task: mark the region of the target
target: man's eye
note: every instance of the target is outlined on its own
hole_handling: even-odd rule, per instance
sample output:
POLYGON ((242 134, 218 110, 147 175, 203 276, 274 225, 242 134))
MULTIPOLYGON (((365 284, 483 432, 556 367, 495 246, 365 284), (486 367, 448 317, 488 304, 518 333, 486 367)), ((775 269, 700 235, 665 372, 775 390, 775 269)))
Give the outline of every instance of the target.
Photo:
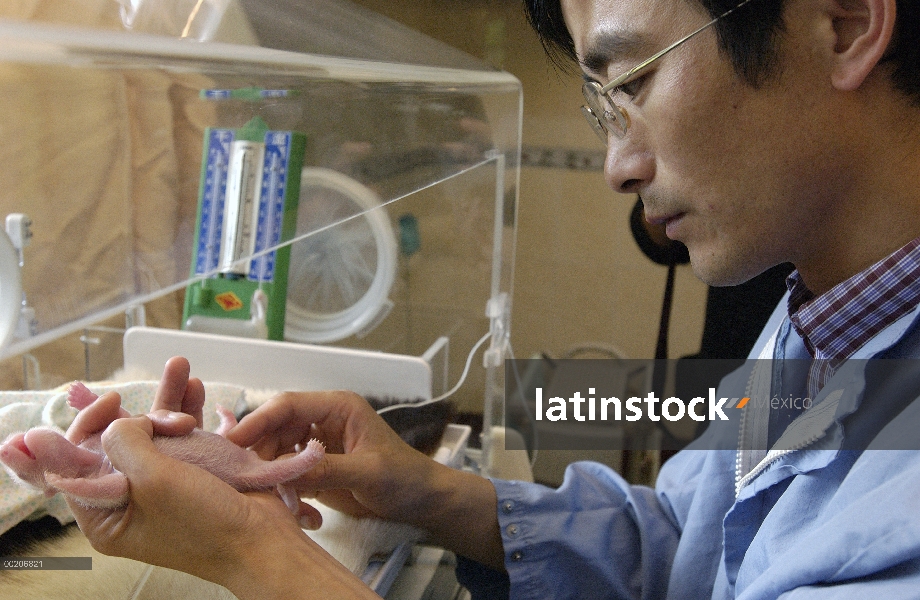
POLYGON ((617 87, 617 92, 625 95, 630 98, 631 98, 638 94, 641 88, 645 76, 640 76, 617 87))

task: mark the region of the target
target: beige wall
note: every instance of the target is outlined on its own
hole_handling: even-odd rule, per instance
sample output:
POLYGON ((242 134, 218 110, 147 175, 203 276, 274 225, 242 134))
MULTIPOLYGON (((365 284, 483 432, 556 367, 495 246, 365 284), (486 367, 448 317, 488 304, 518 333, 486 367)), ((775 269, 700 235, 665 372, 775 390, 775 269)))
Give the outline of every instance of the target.
MULTIPOLYGON (((651 263, 637 250, 628 228, 628 215, 636 197, 616 194, 606 187, 600 172, 528 167, 522 169, 511 337, 516 356, 525 357, 541 351, 557 356, 570 347, 588 342, 614 345, 629 357, 641 358, 653 356, 666 269, 651 263)), ((519 77, 524 87, 523 145, 595 151, 602 149, 580 114, 580 79, 575 73, 563 74, 551 67, 535 34, 526 22, 520 0, 357 0, 362 5, 478 57, 519 77)), ((695 352, 699 347, 706 289, 685 266, 678 272, 670 348, 671 357, 695 352)))

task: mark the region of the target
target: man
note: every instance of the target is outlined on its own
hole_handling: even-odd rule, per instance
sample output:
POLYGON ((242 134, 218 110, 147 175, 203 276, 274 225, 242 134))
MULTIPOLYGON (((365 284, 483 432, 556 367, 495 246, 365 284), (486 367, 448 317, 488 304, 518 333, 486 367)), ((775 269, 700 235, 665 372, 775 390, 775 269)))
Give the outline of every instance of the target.
MULTIPOLYGON (((688 247, 694 272, 710 285, 734 285, 786 260, 798 268, 789 298, 790 318, 777 312, 754 356, 807 359, 802 378, 775 381, 782 389, 811 393, 815 419, 743 421, 740 449, 682 451, 663 467, 655 490, 631 486, 600 464, 572 465, 559 491, 521 483, 488 480, 443 468, 405 446, 361 400, 344 393, 282 395, 240 423, 229 437, 274 458, 312 435, 325 442, 329 454, 323 464, 298 482, 300 490, 351 512, 401 520, 426 528, 431 538, 465 557, 459 572, 468 584, 495 585, 505 571, 513 598, 914 598, 920 588, 920 453, 874 450, 878 436, 914 440, 916 430, 888 426, 891 411, 885 402, 862 402, 862 390, 875 386, 890 392, 913 375, 875 385, 855 358, 919 356, 917 260, 920 225, 920 110, 917 46, 920 11, 913 3, 888 0, 757 0, 713 6, 674 0, 535 0, 528 9, 547 45, 577 59, 589 83, 587 117, 609 146, 605 174, 612 189, 640 193, 650 219, 688 247), (768 436, 779 441, 767 445, 746 439, 768 436)), ((153 430, 165 430, 161 416, 117 420, 102 438, 112 461, 130 480, 131 502, 126 509, 99 512, 74 507, 81 527, 99 549, 181 569, 223 584, 242 598, 357 597, 368 593, 309 542, 278 500, 266 494, 239 494, 198 470, 164 458, 149 443, 153 430)), ((192 413, 200 402, 184 371, 170 367, 155 408, 192 413)), ((743 381, 727 379, 724 385, 771 392, 774 376, 788 374, 757 363, 743 381)), ((75 428, 74 436, 101 428, 91 412, 75 428)))

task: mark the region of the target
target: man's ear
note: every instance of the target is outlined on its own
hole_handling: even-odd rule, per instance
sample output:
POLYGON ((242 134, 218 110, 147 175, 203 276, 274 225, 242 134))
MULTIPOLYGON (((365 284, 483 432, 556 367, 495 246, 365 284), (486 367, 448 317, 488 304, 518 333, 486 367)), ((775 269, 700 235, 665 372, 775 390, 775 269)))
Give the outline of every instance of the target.
POLYGON ((836 41, 834 52, 834 65, 832 75, 832 84, 839 89, 849 91, 857 89, 884 55, 891 41, 896 17, 895 0, 831 0, 833 25, 836 41))

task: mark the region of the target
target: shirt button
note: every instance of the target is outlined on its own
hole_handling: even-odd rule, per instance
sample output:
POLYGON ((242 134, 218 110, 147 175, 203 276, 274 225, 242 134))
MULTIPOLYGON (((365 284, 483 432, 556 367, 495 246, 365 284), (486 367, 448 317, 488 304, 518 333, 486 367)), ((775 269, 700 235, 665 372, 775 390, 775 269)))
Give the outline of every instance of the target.
POLYGON ((513 501, 507 500, 502 503, 502 509, 504 513, 509 514, 513 511, 514 505, 513 501))
POLYGON ((518 525, 514 524, 510 524, 506 529, 507 533, 511 536, 515 536, 519 533, 519 529, 518 525))
POLYGON ((523 559, 524 555, 525 554, 521 551, 514 551, 511 555, 511 560, 515 562, 519 562, 523 559))

